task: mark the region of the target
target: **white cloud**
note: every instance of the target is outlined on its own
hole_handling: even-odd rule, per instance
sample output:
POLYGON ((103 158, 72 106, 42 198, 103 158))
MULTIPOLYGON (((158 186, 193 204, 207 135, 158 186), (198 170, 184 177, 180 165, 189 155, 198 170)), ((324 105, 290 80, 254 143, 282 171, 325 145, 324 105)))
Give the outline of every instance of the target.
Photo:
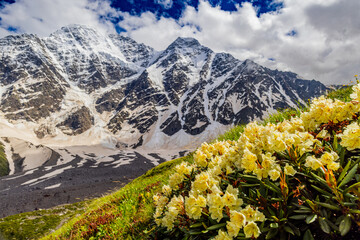
POLYGON ((216 51, 222 51, 231 53, 236 57, 243 60, 249 58, 268 67, 293 71, 308 79, 316 79, 328 84, 348 83, 352 79, 354 74, 360 73, 360 43, 360 19, 357 12, 360 7, 360 0, 284 0, 284 7, 276 13, 265 13, 259 19, 256 15, 256 9, 249 3, 243 3, 236 12, 226 12, 217 7, 212 7, 209 3, 201 1, 197 11, 189 6, 178 21, 166 18, 157 19, 152 13, 144 13, 139 17, 123 14, 125 20, 119 24, 128 31, 128 35, 139 41, 154 47, 159 50, 163 49, 178 36, 195 37, 204 45, 209 47, 216 51), (292 31, 297 32, 293 37, 286 34, 292 31))
POLYGON ((163 6, 163 8, 168 9, 170 9, 173 5, 173 1, 171 0, 155 0, 155 3, 159 4, 163 6))
POLYGON ((117 14, 115 10, 111 8, 108 1, 94 0, 90 1, 86 0, 23 0, 18 0, 13 4, 6 5, 6 7, 0 10, 1 23, 0 30, 0 37, 11 34, 13 33, 6 30, 9 26, 17 28, 19 33, 35 33, 41 36, 46 36, 66 25, 73 24, 81 24, 91 26, 97 29, 107 31, 115 31, 111 22, 99 19, 99 15, 108 16, 116 16, 117 14))
MULTIPOLYGON (((358 10, 360 6, 360 0, 283 0, 285 6, 277 12, 262 14, 259 19, 256 15, 256 9, 249 3, 243 3, 236 12, 226 12, 201 0, 197 11, 192 7, 187 7, 180 19, 163 18, 157 19, 155 15, 149 12, 144 13, 140 16, 132 16, 127 13, 118 12, 111 8, 109 1, 91 0, 18 0, 0 11, 1 22, 0 31, 0 37, 13 33, 6 31, 7 27, 11 26, 19 28, 21 32, 34 33, 45 36, 65 25, 76 23, 88 25, 107 32, 114 32, 114 27, 107 17, 100 20, 99 16, 107 16, 114 17, 121 16, 125 19, 119 25, 127 30, 126 34, 138 41, 160 50, 164 49, 179 36, 196 38, 204 45, 209 47, 218 52, 228 52, 242 60, 249 58, 267 67, 293 71, 308 79, 317 79, 327 84, 336 83, 347 83, 353 79, 353 75, 360 73, 360 20, 358 10), (289 36, 288 32, 293 32, 295 36, 289 36)), ((172 0, 153 0, 168 7, 172 5, 172 0)))

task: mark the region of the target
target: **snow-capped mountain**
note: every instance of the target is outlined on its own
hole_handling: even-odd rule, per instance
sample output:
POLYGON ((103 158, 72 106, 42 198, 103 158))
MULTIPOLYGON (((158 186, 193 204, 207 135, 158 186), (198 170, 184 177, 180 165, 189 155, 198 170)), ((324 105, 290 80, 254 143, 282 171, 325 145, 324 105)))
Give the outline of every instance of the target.
POLYGON ((40 38, 35 35, 29 34, 10 36, 0 39, 0 136, 23 138, 35 144, 59 146, 64 145, 87 145, 101 143, 114 147, 124 146, 150 148, 179 148, 197 145, 203 141, 211 139, 234 124, 242 123, 261 118, 279 108, 295 107, 304 100, 321 94, 327 89, 321 82, 305 80, 293 73, 273 70, 263 67, 250 60, 239 60, 226 53, 216 53, 192 38, 178 38, 165 50, 160 52, 126 37, 118 35, 104 35, 88 27, 72 24, 57 31, 46 38, 40 38))

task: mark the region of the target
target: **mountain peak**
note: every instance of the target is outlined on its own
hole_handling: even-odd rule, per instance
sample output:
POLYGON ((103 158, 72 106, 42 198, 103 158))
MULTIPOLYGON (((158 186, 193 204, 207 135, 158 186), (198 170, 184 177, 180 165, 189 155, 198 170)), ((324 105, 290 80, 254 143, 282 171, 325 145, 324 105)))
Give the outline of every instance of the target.
POLYGON ((68 25, 67 25, 61 28, 60 31, 77 31, 81 30, 86 31, 96 31, 93 28, 85 25, 77 24, 70 24, 68 25))
POLYGON ((202 52, 206 52, 211 51, 210 49, 200 44, 200 42, 194 38, 186 37, 179 37, 173 42, 172 42, 164 52, 164 53, 175 52, 180 52, 185 54, 186 52, 189 53, 194 52, 192 51, 202 52))
POLYGON ((197 39, 189 37, 178 37, 173 43, 180 45, 186 45, 195 46, 199 46, 201 45, 197 39))
POLYGON ((94 29, 90 27, 78 24, 72 24, 63 27, 59 30, 56 31, 50 35, 50 38, 61 38, 74 39, 77 41, 82 41, 86 42, 90 40, 91 41, 100 37, 101 35, 94 29))
POLYGON ((259 69, 263 68, 262 66, 249 59, 247 59, 242 63, 244 67, 244 70, 251 71, 259 70, 259 69))

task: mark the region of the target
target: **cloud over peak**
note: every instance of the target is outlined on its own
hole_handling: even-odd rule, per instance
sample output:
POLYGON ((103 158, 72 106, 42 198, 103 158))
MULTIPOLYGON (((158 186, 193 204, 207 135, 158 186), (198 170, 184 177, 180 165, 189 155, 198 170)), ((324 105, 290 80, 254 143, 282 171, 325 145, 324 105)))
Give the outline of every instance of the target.
POLYGON ((228 52, 243 60, 249 58, 267 67, 293 71, 309 79, 317 79, 327 84, 340 83, 348 83, 360 70, 360 47, 358 43, 360 39, 360 19, 357 14, 360 7, 360 1, 356 0, 281 0, 266 1, 268 11, 260 10, 264 1, 243 2, 239 4, 234 4, 231 11, 225 11, 224 7, 228 1, 222 1, 216 4, 205 1, 154 0, 154 4, 161 6, 165 12, 181 6, 181 14, 174 13, 177 17, 158 14, 154 9, 135 14, 130 11, 121 11, 113 6, 123 2, 92 0, 18 0, 13 4, 5 5, 0 11, 0 37, 17 32, 35 33, 41 36, 46 36, 65 25, 76 23, 91 26, 101 31, 111 33, 121 29, 125 34, 158 50, 162 50, 178 37, 193 37, 199 40, 202 44, 211 48, 218 52, 228 52))

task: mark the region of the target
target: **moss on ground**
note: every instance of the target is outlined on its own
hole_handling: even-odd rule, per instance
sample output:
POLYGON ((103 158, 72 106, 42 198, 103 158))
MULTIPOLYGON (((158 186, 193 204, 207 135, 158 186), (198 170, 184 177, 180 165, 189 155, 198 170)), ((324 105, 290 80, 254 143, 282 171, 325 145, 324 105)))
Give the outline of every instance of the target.
POLYGON ((9 174, 10 172, 8 160, 7 161, 6 156, 4 151, 4 147, 2 143, 0 141, 0 177, 3 176, 5 176, 9 174))

